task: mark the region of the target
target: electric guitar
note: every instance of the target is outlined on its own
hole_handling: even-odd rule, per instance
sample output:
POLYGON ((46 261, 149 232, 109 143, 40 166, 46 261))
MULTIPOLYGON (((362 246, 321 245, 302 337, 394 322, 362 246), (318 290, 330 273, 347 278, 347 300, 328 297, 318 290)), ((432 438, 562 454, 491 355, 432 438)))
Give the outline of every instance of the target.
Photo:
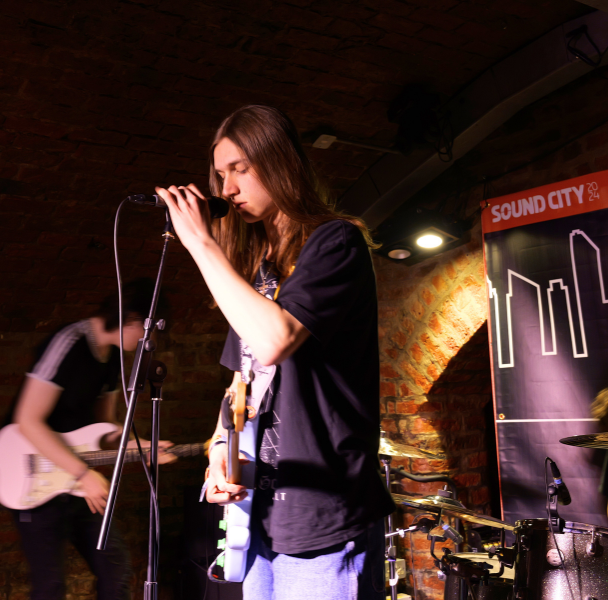
POLYGON ((247 497, 239 502, 229 504, 225 506, 224 519, 220 526, 226 529, 226 538, 218 541, 218 548, 224 550, 223 556, 217 560, 217 564, 223 567, 224 579, 231 582, 242 582, 245 575, 248 551, 250 544, 250 522, 255 483, 255 470, 257 446, 257 436, 259 420, 258 413, 261 402, 275 374, 277 368, 273 365, 268 367, 258 367, 249 384, 251 395, 247 394, 248 385, 242 381, 237 384, 237 391, 231 399, 234 428, 228 429, 227 455, 227 469, 226 478, 228 482, 244 485, 247 491, 247 497), (239 454, 243 454, 249 462, 245 464, 240 463, 239 454))
MULTIPOLYGON (((0 430, 0 504, 8 508, 20 510, 32 509, 45 503, 58 495, 66 493, 80 497, 84 495, 76 478, 39 453, 37 449, 20 433, 18 424, 10 424, 0 430)), ((115 463, 118 450, 101 450, 99 445, 102 437, 117 430, 117 426, 110 423, 97 423, 67 433, 59 434, 67 446, 88 465, 93 466, 107 465, 115 463)), ((166 451, 180 457, 204 454, 204 443, 197 443, 173 446, 166 451)), ((140 460, 138 448, 126 450, 125 462, 132 462, 140 460)))

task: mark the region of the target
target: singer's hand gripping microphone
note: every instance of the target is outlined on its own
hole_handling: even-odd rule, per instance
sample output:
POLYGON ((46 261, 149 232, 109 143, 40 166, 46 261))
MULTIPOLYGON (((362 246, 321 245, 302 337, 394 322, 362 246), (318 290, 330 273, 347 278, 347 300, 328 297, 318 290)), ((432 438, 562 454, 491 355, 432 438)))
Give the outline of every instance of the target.
MULTIPOLYGON (((229 205, 227 201, 221 198, 213 196, 206 198, 212 219, 223 218, 228 213, 229 205)), ((164 200, 161 196, 157 195, 136 194, 127 197, 127 200, 139 204, 154 206, 164 208, 166 208, 166 204, 164 200)))

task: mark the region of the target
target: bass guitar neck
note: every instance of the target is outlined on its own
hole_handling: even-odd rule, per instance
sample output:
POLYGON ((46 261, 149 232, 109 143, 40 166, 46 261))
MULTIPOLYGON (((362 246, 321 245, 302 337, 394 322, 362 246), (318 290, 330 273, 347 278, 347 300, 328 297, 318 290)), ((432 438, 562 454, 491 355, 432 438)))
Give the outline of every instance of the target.
POLYGON ((236 484, 240 484, 242 476, 241 464, 239 458, 239 434, 244 430, 247 393, 247 385, 241 381, 237 385, 237 390, 233 398, 233 420, 234 428, 228 429, 227 450, 227 459, 226 478, 228 483, 236 484))

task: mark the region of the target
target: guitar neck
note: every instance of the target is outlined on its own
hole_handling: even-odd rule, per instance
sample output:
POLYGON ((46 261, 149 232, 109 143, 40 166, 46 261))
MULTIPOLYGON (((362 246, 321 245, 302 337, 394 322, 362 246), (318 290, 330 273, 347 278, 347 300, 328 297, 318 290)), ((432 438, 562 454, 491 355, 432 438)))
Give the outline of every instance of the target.
MULTIPOLYGON (((90 466, 101 466, 115 463, 118 455, 118 450, 93 451, 78 453, 79 457, 90 466)), ((178 457, 189 457, 204 454, 204 443, 175 445, 167 451, 178 457)), ((141 459, 137 448, 133 448, 126 450, 124 462, 135 462, 141 459)))
POLYGON ((239 433, 234 430, 228 430, 227 453, 226 478, 227 483, 240 484, 242 472, 241 471, 241 465, 239 459, 239 433))

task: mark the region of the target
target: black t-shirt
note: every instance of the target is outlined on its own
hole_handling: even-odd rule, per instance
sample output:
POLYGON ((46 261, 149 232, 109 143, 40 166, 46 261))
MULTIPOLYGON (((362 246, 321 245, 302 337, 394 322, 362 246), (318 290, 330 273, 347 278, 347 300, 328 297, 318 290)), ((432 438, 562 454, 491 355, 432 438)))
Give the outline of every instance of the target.
MULTIPOLYGON (((46 423, 54 430, 62 433, 71 431, 97 422, 94 412, 96 401, 103 393, 116 390, 120 369, 119 350, 113 345, 107 362, 102 362, 95 357, 91 350, 92 341, 88 319, 64 327, 46 340, 37 348, 35 363, 28 376, 48 382, 61 389, 61 393, 55 406, 46 423)), ((12 411, 8 418, 12 420, 12 411)))
MULTIPOLYGON (((293 273, 282 285, 276 301, 299 321, 311 334, 295 353, 280 364, 260 415, 260 425, 257 484, 254 499, 254 518, 261 523, 274 551, 288 555, 325 548, 353 538, 373 522, 391 512, 394 505, 379 474, 378 452, 379 436, 379 361, 376 287, 371 257, 363 236, 356 226, 342 220, 335 220, 319 226, 304 245, 293 273)), ((234 371, 240 371, 239 337, 230 329, 221 363, 234 371)), ((267 287, 269 265, 264 261, 262 268, 267 287)), ((263 278, 258 274, 257 289, 263 278)))

